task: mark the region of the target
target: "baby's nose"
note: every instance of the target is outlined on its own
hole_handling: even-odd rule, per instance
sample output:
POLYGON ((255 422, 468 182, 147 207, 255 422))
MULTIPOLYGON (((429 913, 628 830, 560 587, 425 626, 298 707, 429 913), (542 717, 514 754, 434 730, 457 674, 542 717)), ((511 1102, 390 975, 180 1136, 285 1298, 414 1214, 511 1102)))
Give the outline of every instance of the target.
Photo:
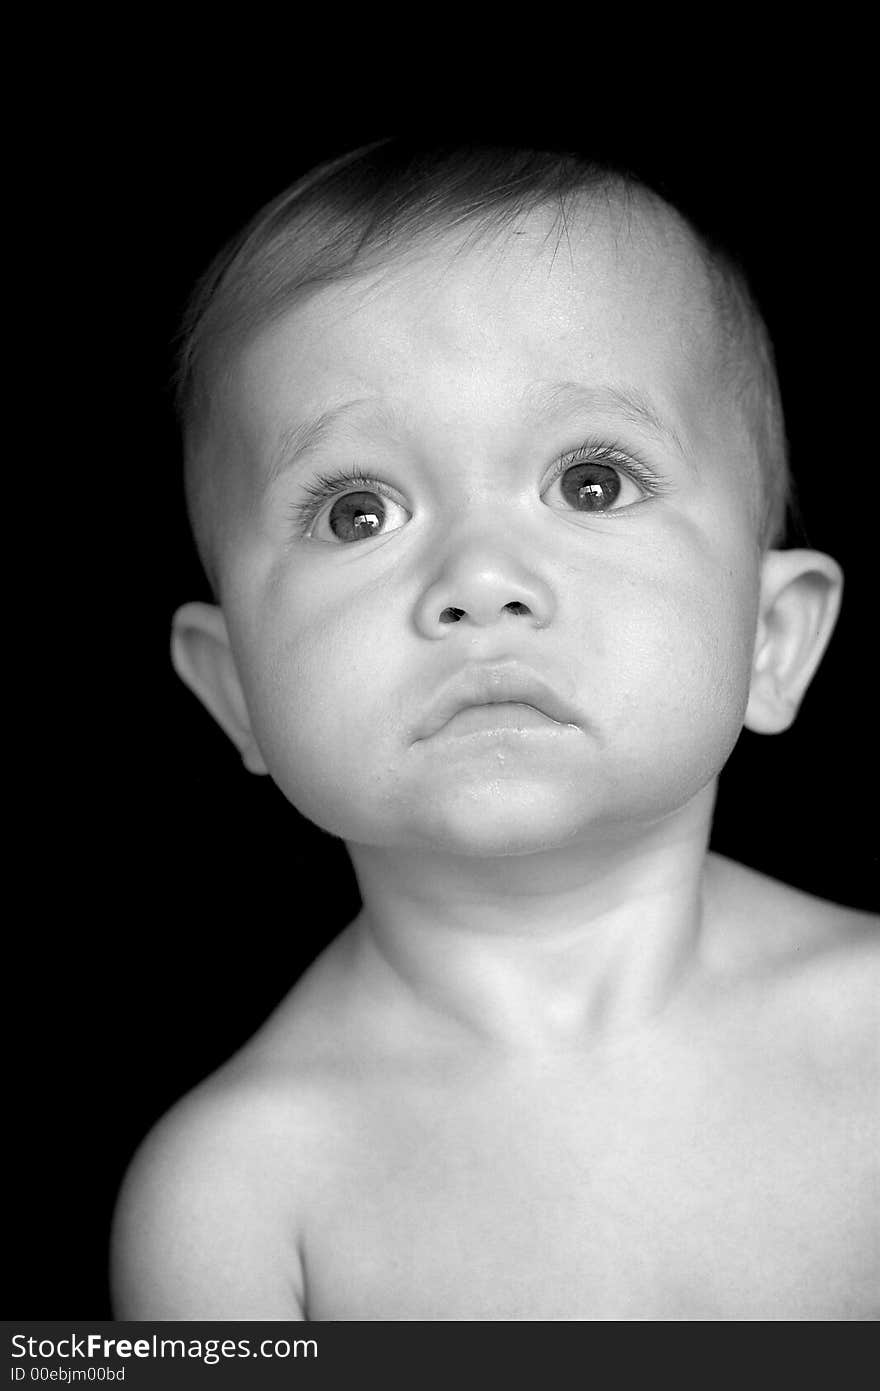
POLYGON ((554 597, 547 582, 526 563, 502 552, 491 554, 481 549, 452 558, 424 592, 417 607, 416 621, 420 631, 430 638, 443 638, 459 623, 481 628, 515 620, 537 628, 544 628, 551 622, 555 609, 554 597))

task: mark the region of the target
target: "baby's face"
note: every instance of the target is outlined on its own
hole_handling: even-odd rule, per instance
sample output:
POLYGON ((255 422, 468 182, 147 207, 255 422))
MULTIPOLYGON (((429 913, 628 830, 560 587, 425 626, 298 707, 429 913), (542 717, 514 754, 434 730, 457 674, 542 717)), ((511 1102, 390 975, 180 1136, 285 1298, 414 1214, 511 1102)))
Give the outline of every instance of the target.
POLYGON ((568 843, 675 813, 712 781, 740 733, 748 695, 761 577, 755 531, 757 474, 741 428, 715 377, 714 332, 696 256, 670 228, 614 226, 599 214, 558 244, 550 215, 532 214, 514 237, 466 243, 449 235, 416 259, 322 291, 257 338, 242 358, 225 441, 242 489, 222 561, 223 606, 255 736, 270 773, 302 813, 349 842, 484 854, 519 853, 568 843))

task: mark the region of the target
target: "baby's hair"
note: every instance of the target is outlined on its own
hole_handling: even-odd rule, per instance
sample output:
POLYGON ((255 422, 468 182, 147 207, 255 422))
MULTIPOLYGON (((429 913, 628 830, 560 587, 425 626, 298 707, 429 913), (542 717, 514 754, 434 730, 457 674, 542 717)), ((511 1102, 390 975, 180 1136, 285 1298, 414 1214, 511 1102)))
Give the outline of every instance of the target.
POLYGON ((782 408, 771 340, 743 270, 735 257, 702 231, 668 197, 661 181, 636 174, 626 165, 568 150, 536 149, 500 144, 420 143, 392 137, 369 144, 316 167, 267 204, 217 256, 196 286, 179 328, 174 386, 176 408, 184 439, 186 495, 196 545, 210 583, 217 594, 216 541, 223 514, 208 441, 213 404, 241 349, 252 337, 314 291, 387 264, 441 232, 459 228, 475 237, 504 231, 534 209, 556 207, 559 240, 566 234, 574 202, 585 195, 630 214, 645 198, 659 204, 693 236, 703 262, 717 323, 722 371, 749 436, 762 484, 756 537, 761 548, 782 544, 792 492, 782 408))

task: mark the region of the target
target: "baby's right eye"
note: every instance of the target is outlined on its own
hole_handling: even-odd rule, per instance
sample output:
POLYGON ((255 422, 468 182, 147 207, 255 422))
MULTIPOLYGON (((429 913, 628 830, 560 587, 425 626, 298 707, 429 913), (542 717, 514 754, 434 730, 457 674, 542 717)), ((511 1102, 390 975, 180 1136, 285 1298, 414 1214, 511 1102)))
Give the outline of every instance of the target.
POLYGON ((330 539, 320 534, 323 529, 328 529, 337 540, 347 542, 363 540, 398 529, 408 519, 408 515, 401 506, 373 491, 363 490, 349 493, 336 500, 329 509, 318 518, 309 533, 311 539, 330 539), (401 519, 395 519, 395 512, 401 514, 401 519))
POLYGON ((377 481, 353 474, 338 474, 320 478, 307 488, 309 499, 293 509, 298 532, 307 539, 322 541, 330 544, 359 542, 390 533, 402 527, 409 518, 409 512, 389 494, 385 486, 377 481))

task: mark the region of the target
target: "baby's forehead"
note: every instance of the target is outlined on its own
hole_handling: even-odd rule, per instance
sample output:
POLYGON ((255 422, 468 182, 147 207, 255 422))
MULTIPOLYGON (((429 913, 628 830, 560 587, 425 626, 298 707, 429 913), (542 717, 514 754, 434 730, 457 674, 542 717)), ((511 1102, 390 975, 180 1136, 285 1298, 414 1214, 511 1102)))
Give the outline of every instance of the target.
POLYGON ((300 297, 278 321, 256 336, 241 357, 242 405, 256 404, 271 413, 276 397, 299 398, 313 410, 327 393, 402 387, 443 358, 454 366, 470 361, 477 381, 508 369, 524 378, 549 374, 554 365, 586 373, 634 369, 636 375, 670 376, 674 367, 686 390, 704 376, 717 330, 704 260, 690 229, 663 206, 634 200, 624 206, 609 202, 566 210, 544 206, 496 227, 474 223, 407 240, 389 251, 368 253, 353 273, 300 297))
MULTIPOLYGON (((621 385, 665 405, 674 402, 672 429, 701 457, 700 470, 736 472, 757 497, 753 470, 772 454, 780 479, 784 474, 784 442, 769 340, 737 272, 671 206, 645 189, 618 186, 491 217, 469 215, 362 243, 354 260, 318 246, 279 265, 270 286, 240 281, 235 313, 221 318, 201 357, 198 423, 191 426, 188 469, 193 512, 219 533, 229 518, 254 514, 288 437, 361 397, 389 407, 395 428, 384 431, 377 451, 357 420, 340 453, 379 455, 402 419, 401 439, 420 458, 445 460, 460 442, 471 457, 551 447, 547 436, 566 433, 566 420, 521 407, 531 388, 570 382, 621 385)), ((572 428, 604 430, 605 423, 587 407, 572 428)))
POLYGON ((376 297, 403 293, 421 301, 438 293, 448 296, 459 278, 470 294, 499 287, 502 296, 512 291, 560 289, 576 302, 583 293, 600 287, 610 294, 663 296, 667 312, 675 309, 682 315, 710 312, 713 306, 706 256, 696 235, 672 207, 645 191, 600 199, 584 194, 566 204, 541 204, 498 221, 472 218, 364 249, 348 275, 301 299, 297 307, 308 310, 313 320, 370 303, 376 297))

